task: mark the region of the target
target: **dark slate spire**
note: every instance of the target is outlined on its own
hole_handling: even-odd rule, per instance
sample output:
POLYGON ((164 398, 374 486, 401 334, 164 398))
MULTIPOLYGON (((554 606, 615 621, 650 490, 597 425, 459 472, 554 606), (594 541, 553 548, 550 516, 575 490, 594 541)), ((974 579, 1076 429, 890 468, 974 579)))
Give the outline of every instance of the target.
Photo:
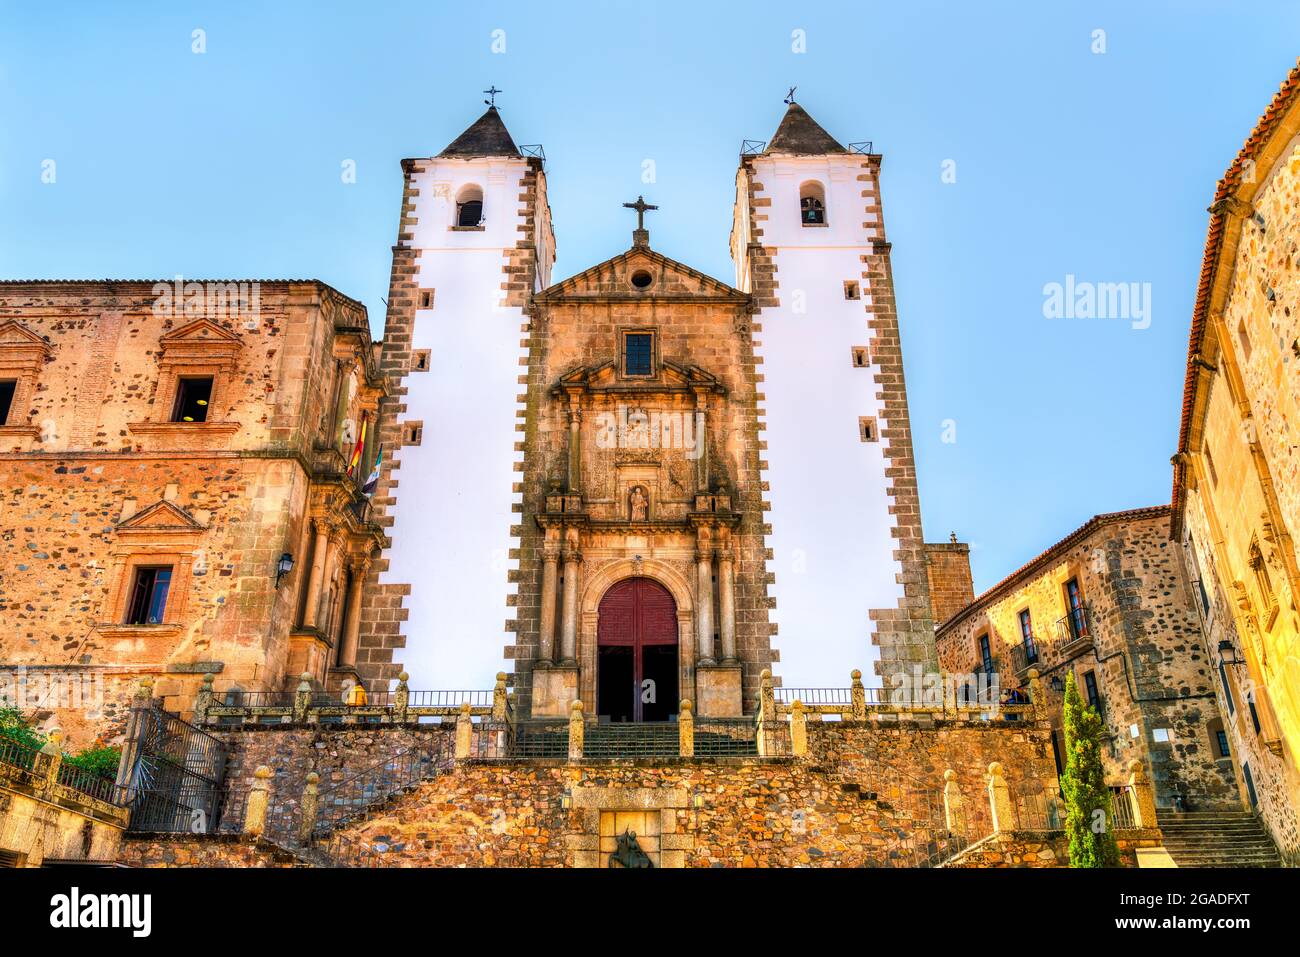
POLYGON ((499 111, 492 105, 485 113, 438 155, 442 157, 455 156, 518 156, 518 149, 500 117, 499 111))
POLYGON ((819 155, 833 153, 847 153, 846 149, 832 137, 797 103, 791 101, 777 130, 767 145, 765 153, 787 153, 809 155, 819 155))

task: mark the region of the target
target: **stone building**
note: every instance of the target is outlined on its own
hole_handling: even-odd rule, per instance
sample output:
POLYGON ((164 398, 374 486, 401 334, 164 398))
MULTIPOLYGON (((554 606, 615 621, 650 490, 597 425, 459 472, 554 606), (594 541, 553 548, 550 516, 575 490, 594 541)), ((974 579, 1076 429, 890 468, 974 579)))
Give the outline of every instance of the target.
POLYGON ((60 723, 73 744, 120 732, 126 704, 142 676, 151 676, 168 709, 185 713, 204 673, 213 672, 218 690, 279 690, 306 671, 321 686, 363 673, 374 652, 358 646, 362 582, 382 539, 361 490, 376 453, 373 423, 383 388, 363 306, 316 281, 183 282, 5 281, 0 286, 0 551, 0 692, 48 724, 60 723))
POLYGON ((1127 782, 1134 759, 1147 766, 1159 807, 1172 808, 1180 800, 1197 809, 1237 806, 1231 758, 1223 742, 1224 722, 1216 700, 1214 685, 1215 660, 1202 634, 1196 608, 1196 585, 1186 574, 1177 546, 1169 540, 1170 507, 1162 506, 1096 516, 948 618, 935 632, 940 667, 949 674, 997 673, 1000 689, 1028 688, 1032 668, 1040 674, 1046 714, 1050 717, 1059 770, 1064 755, 1061 722, 1064 676, 1072 670, 1080 694, 1098 709, 1106 725, 1110 745, 1102 752, 1108 780, 1116 786, 1127 782))
POLYGON ((1300 64, 1291 73, 1216 188, 1191 328, 1178 450, 1174 457, 1172 537, 1183 549, 1190 576, 1198 582, 1198 604, 1217 667, 1218 689, 1243 801, 1257 811, 1289 858, 1300 859, 1300 768, 1300 563, 1293 536, 1300 521, 1300 485, 1296 473, 1296 450, 1300 445, 1300 393, 1293 370, 1300 359, 1300 258, 1300 64))
MULTIPOLYGON (((638 218, 630 248, 559 283, 549 281, 555 246, 540 147, 518 147, 493 106, 436 157, 406 161, 403 212, 394 259, 382 365, 391 387, 379 421, 385 453, 375 504, 392 540, 378 567, 362 634, 387 647, 418 635, 442 681, 470 687, 498 667, 484 643, 498 626, 501 569, 507 566, 513 683, 523 714, 562 716, 576 698, 594 719, 670 721, 687 698, 703 717, 754 713, 760 673, 775 663, 773 608, 782 608, 795 650, 814 644, 824 660, 857 661, 874 641, 882 675, 933 665, 932 624, 898 328, 879 194, 880 157, 866 143, 844 147, 792 102, 769 144, 747 147, 740 160, 731 243, 737 278, 734 289, 651 247, 643 197, 630 204, 638 218), (817 447, 820 465, 813 479, 805 464, 807 448, 817 447)), ((813 684, 832 675, 804 673, 813 684)))

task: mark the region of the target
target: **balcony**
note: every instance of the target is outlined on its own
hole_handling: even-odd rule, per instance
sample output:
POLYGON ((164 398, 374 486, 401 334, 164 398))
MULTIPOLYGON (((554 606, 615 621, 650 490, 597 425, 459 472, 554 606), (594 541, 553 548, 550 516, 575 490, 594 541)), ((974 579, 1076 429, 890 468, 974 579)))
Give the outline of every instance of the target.
POLYGON ((1093 625, 1090 605, 1086 604, 1078 609, 1074 609, 1056 622, 1057 635, 1060 655, 1064 658, 1073 657, 1093 645, 1093 625))
POLYGON ((1013 669, 1018 678, 1023 679, 1030 668, 1037 666, 1041 655, 1038 642, 1031 638, 1011 647, 1011 656, 1013 669))

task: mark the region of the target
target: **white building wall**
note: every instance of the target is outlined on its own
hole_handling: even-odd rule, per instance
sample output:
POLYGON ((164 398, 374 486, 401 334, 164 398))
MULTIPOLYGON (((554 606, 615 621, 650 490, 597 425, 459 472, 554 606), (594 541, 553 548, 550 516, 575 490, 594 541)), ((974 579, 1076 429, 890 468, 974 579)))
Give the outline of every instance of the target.
MULTIPOLYGON (((871 675, 875 658, 869 609, 896 609, 902 596, 886 476, 885 441, 861 442, 858 417, 873 416, 884 425, 875 379, 876 366, 854 367, 852 348, 871 345, 866 308, 871 292, 862 278, 864 256, 878 227, 862 193, 875 187, 856 178, 864 171, 859 156, 773 157, 754 160, 755 196, 772 200, 770 206, 747 209, 740 219, 762 214, 760 245, 774 252, 779 307, 758 311, 757 353, 762 360, 768 495, 770 510, 774 611, 783 682, 788 686, 844 685, 852 667, 871 675), (826 195, 827 227, 803 227, 800 220, 800 185, 810 179, 821 183, 826 195), (844 281, 859 282, 861 300, 845 299, 844 281)), ((737 280, 747 290, 749 263, 737 280)), ((748 196, 740 194, 740 205, 747 208, 748 196)))
MULTIPOLYGON (((403 660, 414 688, 485 688, 505 665, 501 653, 507 609, 509 550, 518 543, 509 531, 519 519, 512 507, 521 497, 511 491, 523 453, 514 451, 524 357, 522 325, 527 320, 519 306, 503 306, 506 255, 524 235, 525 209, 520 200, 526 161, 504 158, 436 159, 414 177, 417 196, 412 245, 422 250, 417 262, 418 287, 434 291, 434 308, 417 310, 411 349, 430 349, 430 370, 407 375, 404 421, 423 421, 422 443, 400 448, 388 565, 381 582, 410 584, 403 660), (485 228, 481 231, 453 231, 456 199, 469 184, 483 190, 485 228)), ((539 224, 535 237, 550 236, 539 224)), ((550 262, 549 249, 539 260, 550 262)))

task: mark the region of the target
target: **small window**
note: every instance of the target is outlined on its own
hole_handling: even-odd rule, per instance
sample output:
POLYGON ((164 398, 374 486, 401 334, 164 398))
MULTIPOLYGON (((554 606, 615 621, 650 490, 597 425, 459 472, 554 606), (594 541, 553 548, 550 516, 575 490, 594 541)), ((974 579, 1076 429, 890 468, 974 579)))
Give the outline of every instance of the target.
POLYGON ((801 223, 804 227, 826 226, 825 193, 821 183, 811 181, 800 185, 800 201, 801 223))
POLYGON ((994 669, 990 645, 989 636, 986 634, 978 637, 978 647, 982 668, 985 673, 992 674, 994 669))
POLYGON ((173 411, 172 422, 194 423, 205 422, 207 419, 213 384, 213 377, 183 377, 178 382, 176 399, 173 411))
POLYGON ((433 308, 434 304, 434 290, 430 289, 424 289, 419 291, 419 304, 418 308, 425 309, 433 308))
POLYGON ((455 224, 457 228, 479 228, 483 222, 483 209, 484 205, 482 192, 477 186, 467 186, 461 190, 456 203, 456 219, 455 224))
POLYGON ((877 432, 876 421, 874 417, 859 417, 859 425, 860 441, 865 442, 873 442, 877 441, 877 432))
POLYGON ((1258 800, 1251 771, 1248 763, 1243 763, 1242 766, 1243 775, 1252 807, 1258 807, 1258 800))
POLYGON ((0 384, 0 425, 8 424, 16 391, 17 380, 2 380, 0 384))
POLYGON ((854 368, 866 368, 870 363, 869 351, 866 346, 852 347, 852 360, 854 368))
POLYGON ((1027 664, 1032 664, 1039 660, 1033 633, 1031 613, 1029 609, 1023 609, 1018 615, 1024 653, 1027 664))
POLYGON ((637 270, 631 276, 631 282, 633 286, 639 289, 644 289, 649 287, 653 281, 653 276, 647 270, 637 270))
POLYGON ((408 422, 403 427, 403 436, 405 445, 416 446, 420 445, 422 441, 422 433, 423 429, 422 422, 408 422))
POLYGON ((653 333, 624 333, 624 374, 628 376, 648 376, 653 374, 653 333))
POLYGON ((1102 711, 1102 706, 1095 674, 1092 670, 1083 674, 1087 703, 1100 715, 1102 711))
POLYGON ((145 567, 136 569, 125 623, 129 625, 155 625, 163 623, 167 600, 172 574, 172 567, 145 567))
POLYGON ((412 371, 424 372, 430 370, 431 351, 426 349, 415 351, 412 356, 412 371))
POLYGON ((860 287, 858 282, 853 280, 844 281, 844 298, 847 300, 860 300, 860 287))
POLYGON ((1248 707, 1255 734, 1258 735, 1262 733, 1262 727, 1254 698, 1253 691, 1247 698, 1248 707))
POLYGON ((1218 670, 1230 717, 1235 715, 1235 703, 1225 666, 1221 658, 1218 665, 1218 670))
POLYGON ((1165 744, 1169 743, 1171 738, 1169 729, 1165 728, 1155 728, 1152 733, 1154 742, 1165 744))
POLYGON ((1250 338, 1243 318, 1238 324, 1237 332, 1244 360, 1248 363, 1251 357, 1252 347, 1250 338))
POLYGON ((1214 738, 1216 758, 1221 759, 1231 758, 1229 742, 1226 732, 1222 727, 1214 729, 1214 738))

